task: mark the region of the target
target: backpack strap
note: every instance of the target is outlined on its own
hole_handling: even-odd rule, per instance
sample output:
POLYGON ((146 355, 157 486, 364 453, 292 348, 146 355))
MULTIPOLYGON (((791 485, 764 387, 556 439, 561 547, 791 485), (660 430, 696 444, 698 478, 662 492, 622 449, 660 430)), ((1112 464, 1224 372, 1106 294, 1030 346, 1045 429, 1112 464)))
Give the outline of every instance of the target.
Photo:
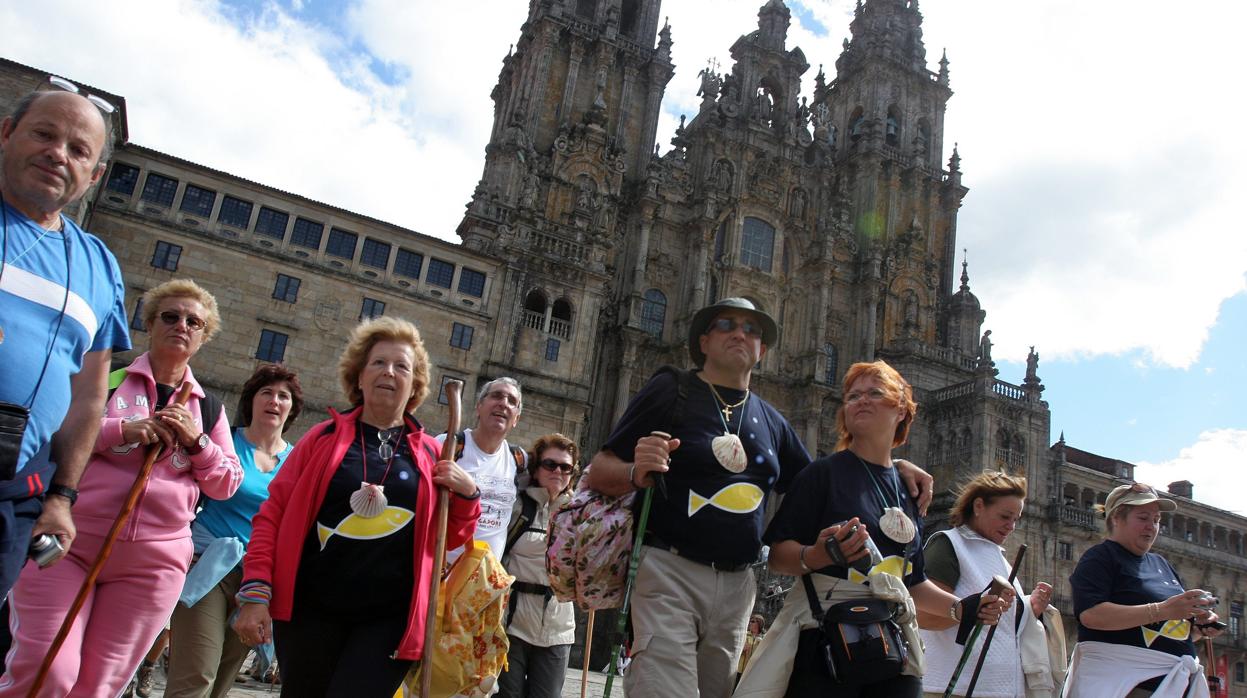
POLYGON ((521 491, 517 495, 521 505, 521 512, 519 518, 509 526, 504 547, 503 558, 506 559, 512 547, 521 535, 528 532, 538 532, 545 533, 545 530, 535 529, 529 527, 535 517, 537 506, 536 501, 525 492, 521 491))
POLYGON ((695 371, 683 369, 670 365, 664 365, 655 371, 650 380, 663 373, 672 373, 676 379, 676 396, 669 419, 668 429, 674 433, 677 426, 681 424, 684 418, 684 412, 687 401, 692 388, 692 383, 695 378, 695 371))

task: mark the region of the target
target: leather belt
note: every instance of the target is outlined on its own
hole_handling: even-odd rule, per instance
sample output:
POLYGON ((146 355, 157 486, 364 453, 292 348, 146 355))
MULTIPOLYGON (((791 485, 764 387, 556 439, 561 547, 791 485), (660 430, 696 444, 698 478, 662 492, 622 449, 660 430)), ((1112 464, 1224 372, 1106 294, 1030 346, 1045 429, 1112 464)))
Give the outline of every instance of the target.
POLYGON ((752 563, 723 564, 710 560, 690 555, 684 551, 678 549, 651 533, 647 533, 644 541, 644 545, 670 552, 684 559, 707 566, 718 572, 739 572, 751 567, 752 563))

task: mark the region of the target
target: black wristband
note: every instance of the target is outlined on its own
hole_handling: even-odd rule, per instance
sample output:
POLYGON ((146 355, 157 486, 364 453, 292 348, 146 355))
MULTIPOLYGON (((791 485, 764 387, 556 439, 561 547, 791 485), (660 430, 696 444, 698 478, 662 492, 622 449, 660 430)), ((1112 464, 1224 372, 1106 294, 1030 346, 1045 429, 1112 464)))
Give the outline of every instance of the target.
POLYGON ((481 491, 478 487, 473 495, 467 496, 461 494, 455 491, 456 496, 466 500, 473 500, 481 498, 481 491))
POLYGON ((68 500, 71 507, 75 504, 79 494, 78 490, 67 486, 53 483, 48 486, 45 491, 45 496, 50 495, 58 495, 68 500))

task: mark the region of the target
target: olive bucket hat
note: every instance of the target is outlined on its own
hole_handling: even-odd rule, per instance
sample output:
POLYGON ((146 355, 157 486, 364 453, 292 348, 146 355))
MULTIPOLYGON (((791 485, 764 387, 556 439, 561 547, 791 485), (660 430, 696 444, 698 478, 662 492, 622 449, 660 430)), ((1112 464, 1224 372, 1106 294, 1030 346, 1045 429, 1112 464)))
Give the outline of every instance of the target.
POLYGON ((746 311, 756 319, 762 328, 762 343, 769 348, 775 348, 779 339, 779 329, 775 321, 771 316, 757 308, 750 300, 739 297, 731 297, 721 299, 697 311, 690 322, 688 349, 695 365, 699 367, 703 366, 706 358, 700 347, 700 337, 707 333, 710 324, 720 313, 730 310, 739 310, 746 311))

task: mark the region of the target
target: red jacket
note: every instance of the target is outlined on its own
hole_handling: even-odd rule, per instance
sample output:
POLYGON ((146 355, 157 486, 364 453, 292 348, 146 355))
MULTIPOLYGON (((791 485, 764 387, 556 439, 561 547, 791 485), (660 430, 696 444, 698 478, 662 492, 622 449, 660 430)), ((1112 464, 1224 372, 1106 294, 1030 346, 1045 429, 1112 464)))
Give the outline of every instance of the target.
MULTIPOLYGON (((244 580, 269 582, 273 591, 268 612, 276 620, 291 620, 295 584, 305 539, 314 522, 334 473, 355 438, 359 408, 343 415, 330 409, 331 419, 315 426, 300 439, 269 486, 269 496, 253 519, 253 532, 244 561, 244 580)), ((398 659, 415 660, 422 658, 425 623, 436 540, 434 520, 436 498, 430 475, 441 447, 416 421, 409 419, 408 447, 423 483, 417 490, 415 525, 414 585, 407 627, 396 653, 398 659)), ((465 543, 472 536, 480 511, 479 500, 452 495, 449 506, 446 548, 453 549, 465 543)))

